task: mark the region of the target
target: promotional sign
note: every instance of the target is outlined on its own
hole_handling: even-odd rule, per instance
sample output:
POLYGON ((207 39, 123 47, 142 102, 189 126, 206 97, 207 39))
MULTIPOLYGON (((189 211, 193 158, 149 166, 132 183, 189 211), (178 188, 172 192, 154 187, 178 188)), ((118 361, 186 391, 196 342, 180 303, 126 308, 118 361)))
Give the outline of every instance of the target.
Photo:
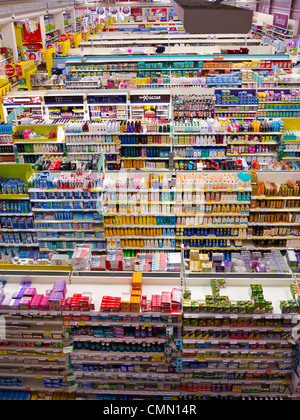
POLYGON ((278 28, 285 29, 285 31, 288 27, 288 23, 289 17, 287 14, 278 13, 274 13, 273 16, 273 26, 277 27, 278 28))
POLYGON ((45 60, 45 56, 43 52, 39 51, 27 51, 25 54, 25 59, 28 60, 44 62, 45 60))
POLYGON ((23 105, 16 108, 8 115, 7 119, 7 123, 10 124, 11 124, 13 120, 16 120, 17 122, 17 117, 24 113, 25 111, 25 109, 23 105))
POLYGON ((65 34, 61 34, 60 37, 60 41, 63 42, 67 41, 68 40, 68 36, 65 34))
POLYGON ((119 8, 120 13, 124 15, 125 16, 130 16, 131 14, 131 7, 129 6, 124 6, 119 8))
POLYGON ((87 96, 87 103, 90 104, 96 105, 97 104, 125 104, 127 101, 127 96, 125 95, 91 95, 87 96))
POLYGON ((54 96, 45 96, 44 98, 46 106, 47 105, 63 105, 61 106, 68 104, 83 104, 83 97, 81 96, 61 95, 58 95, 54 96))
POLYGON ((33 97, 3 97, 3 105, 6 106, 10 107, 24 105, 41 105, 41 101, 42 101, 40 96, 37 96, 33 97))
POLYGON ((170 101, 170 95, 166 94, 148 94, 142 95, 144 94, 136 95, 135 94, 130 96, 130 101, 133 103, 158 103, 156 102, 163 103, 169 103, 170 101))
POLYGON ((9 77, 11 77, 15 75, 16 73, 15 67, 12 65, 8 63, 4 65, 3 70, 4 74, 9 77))
POLYGON ((101 22, 101 19, 105 19, 106 17, 106 11, 104 7, 100 7, 96 10, 98 11, 99 19, 101 22))
POLYGON ((118 8, 116 7, 109 7, 109 11, 112 16, 117 16, 118 14, 118 8))
POLYGON ((70 40, 71 44, 74 42, 74 34, 69 34, 67 35, 69 40, 70 40))

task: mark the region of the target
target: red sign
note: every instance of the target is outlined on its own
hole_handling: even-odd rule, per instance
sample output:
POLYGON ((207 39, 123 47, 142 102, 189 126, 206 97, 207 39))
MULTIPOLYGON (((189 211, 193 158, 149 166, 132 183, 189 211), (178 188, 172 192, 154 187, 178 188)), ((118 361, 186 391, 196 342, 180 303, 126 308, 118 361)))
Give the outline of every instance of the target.
POLYGON ((32 52, 31 52, 29 53, 28 54, 28 60, 32 60, 35 61, 37 60, 37 56, 36 53, 32 52))
POLYGON ((63 42, 67 41, 68 40, 68 36, 65 34, 61 34, 60 37, 60 41, 63 42))
POLYGON ((13 65, 9 64, 5 64, 3 70, 5 75, 8 75, 6 76, 11 77, 15 75, 15 69, 13 65))
POLYGON ((18 75, 18 76, 22 77, 23 75, 22 66, 18 65, 16 65, 16 71, 18 75))

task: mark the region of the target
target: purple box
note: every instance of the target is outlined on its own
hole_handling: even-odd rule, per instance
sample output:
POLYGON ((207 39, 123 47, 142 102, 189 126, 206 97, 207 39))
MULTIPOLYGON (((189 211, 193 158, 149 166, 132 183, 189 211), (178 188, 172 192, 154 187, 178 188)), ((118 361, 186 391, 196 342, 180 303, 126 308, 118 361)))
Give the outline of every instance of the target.
POLYGON ((13 298, 16 299, 21 299, 24 295, 26 288, 27 287, 21 287, 19 286, 17 290, 13 295, 13 298))
POLYGON ((60 311, 61 309, 61 303, 64 296, 62 291, 58 291, 60 292, 52 292, 50 296, 49 297, 49 302, 50 310, 56 311, 60 311))
POLYGON ((65 297, 67 292, 66 281, 64 280, 59 280, 61 281, 56 281, 54 282, 52 292, 61 292, 63 293, 63 297, 65 297))
POLYGON ((26 281, 19 284, 17 291, 13 294, 13 298, 16 299, 21 299, 24 295, 25 291, 29 286, 30 288, 31 283, 30 281, 26 281))

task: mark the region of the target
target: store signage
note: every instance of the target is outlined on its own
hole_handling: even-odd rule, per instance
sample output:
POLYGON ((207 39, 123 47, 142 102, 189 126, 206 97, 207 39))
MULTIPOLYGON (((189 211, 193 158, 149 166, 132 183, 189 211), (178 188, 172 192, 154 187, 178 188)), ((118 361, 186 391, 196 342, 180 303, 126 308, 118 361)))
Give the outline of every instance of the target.
POLYGON ((272 70, 273 70, 275 74, 280 74, 280 69, 277 65, 273 64, 272 65, 272 70))
POLYGON ((288 28, 288 24, 289 16, 285 14, 279 13, 274 13, 273 16, 273 26, 286 30, 288 28))
POLYGON ((30 51, 29 51, 25 53, 25 58, 28 60, 44 62, 45 60, 45 54, 43 52, 39 51, 34 51, 36 52, 30 51))
POLYGON ((54 96, 45 96, 44 100, 46 105, 56 105, 75 104, 83 104, 83 97, 81 96, 75 96, 65 95, 63 96, 58 95, 54 96))
POLYGON ((33 105, 41 105, 41 97, 39 96, 35 96, 37 97, 3 97, 3 105, 10 107, 14 106, 25 105, 25 106, 28 105, 32 104, 33 105))
POLYGON ((109 12, 110 12, 112 16, 117 16, 118 12, 118 8, 116 7, 109 7, 109 12))
POLYGON ((99 104, 97 103, 106 104, 115 104, 126 103, 127 101, 127 96, 125 95, 89 95, 87 98, 87 103, 90 104, 99 104))
POLYGON ((74 41, 74 35, 72 34, 68 34, 68 38, 72 44, 74 41))
POLYGON ((4 74, 9 77, 11 77, 15 75, 16 71, 15 72, 15 67, 13 65, 9 64, 5 64, 3 68, 4 74))
POLYGON ((10 124, 15 120, 17 121, 17 117, 24 113, 25 111, 25 109, 23 105, 21 105, 13 110, 8 116, 6 120, 7 123, 10 124))
POLYGON ((60 41, 63 42, 67 41, 68 40, 68 36, 65 34, 61 34, 60 37, 60 41))
POLYGON ((130 100, 132 102, 141 103, 155 103, 159 102, 166 103, 170 102, 170 95, 165 94, 165 95, 158 94, 156 95, 147 94, 143 95, 142 94, 138 95, 131 95, 130 100))
POLYGON ((124 7, 120 7, 120 12, 125 16, 130 16, 131 12, 131 7, 129 6, 122 6, 124 7))
POLYGON ((105 18, 106 16, 106 12, 105 8, 101 7, 100 6, 97 10, 99 15, 100 15, 100 18, 105 18))

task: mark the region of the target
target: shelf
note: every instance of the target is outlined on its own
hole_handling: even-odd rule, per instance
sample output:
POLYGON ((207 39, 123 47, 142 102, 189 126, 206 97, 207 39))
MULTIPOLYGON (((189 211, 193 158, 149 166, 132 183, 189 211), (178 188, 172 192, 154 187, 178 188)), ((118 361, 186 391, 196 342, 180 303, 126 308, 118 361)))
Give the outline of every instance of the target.
POLYGON ((0 194, 0 199, 3 200, 29 200, 29 195, 27 194, 0 194))

